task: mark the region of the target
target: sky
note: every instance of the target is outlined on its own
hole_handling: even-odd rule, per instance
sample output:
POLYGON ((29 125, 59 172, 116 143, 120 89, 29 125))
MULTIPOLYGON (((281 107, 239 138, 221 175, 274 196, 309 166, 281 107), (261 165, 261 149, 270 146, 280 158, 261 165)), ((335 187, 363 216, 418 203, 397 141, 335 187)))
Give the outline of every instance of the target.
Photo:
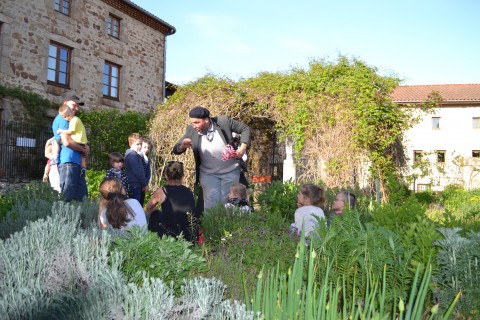
POLYGON ((191 82, 209 73, 237 81, 252 77, 261 72, 285 72, 295 68, 307 69, 310 61, 322 59, 333 62, 341 55, 351 58, 355 57, 378 69, 379 75, 399 77, 402 85, 453 84, 480 83, 480 0, 297 0, 293 1, 275 0, 131 0, 136 4, 176 28, 176 33, 167 37, 166 80, 179 85, 191 82))

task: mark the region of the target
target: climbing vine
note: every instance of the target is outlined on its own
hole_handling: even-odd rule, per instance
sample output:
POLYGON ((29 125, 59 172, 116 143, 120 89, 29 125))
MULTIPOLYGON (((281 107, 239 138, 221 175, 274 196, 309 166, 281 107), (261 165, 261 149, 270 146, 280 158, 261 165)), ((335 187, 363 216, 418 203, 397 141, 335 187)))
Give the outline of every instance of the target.
MULTIPOLYGON (((271 120, 271 129, 277 133, 280 140, 292 139, 295 145, 295 157, 302 170, 300 180, 322 180, 329 186, 341 186, 355 183, 355 179, 360 179, 367 176, 379 177, 383 182, 390 174, 397 175, 399 166, 398 154, 403 132, 416 122, 411 108, 400 108, 391 100, 391 93, 399 84, 399 79, 393 76, 380 76, 376 69, 357 59, 351 59, 341 56, 335 61, 313 60, 307 68, 274 73, 266 72, 237 82, 210 74, 180 88, 165 105, 159 106, 150 124, 152 138, 159 149, 157 154, 164 159, 172 158, 171 149, 183 133, 188 122, 188 110, 199 104, 209 109, 213 115, 225 114, 244 122, 255 128, 256 124, 271 120)), ((184 156, 182 160, 189 161, 189 166, 193 169, 193 158, 184 156)))
POLYGON ((0 85, 0 97, 9 97, 19 99, 27 112, 29 121, 35 123, 43 124, 46 120, 47 110, 50 109, 58 109, 58 104, 56 104, 47 99, 44 98, 38 94, 31 92, 29 92, 19 87, 15 87, 0 85))

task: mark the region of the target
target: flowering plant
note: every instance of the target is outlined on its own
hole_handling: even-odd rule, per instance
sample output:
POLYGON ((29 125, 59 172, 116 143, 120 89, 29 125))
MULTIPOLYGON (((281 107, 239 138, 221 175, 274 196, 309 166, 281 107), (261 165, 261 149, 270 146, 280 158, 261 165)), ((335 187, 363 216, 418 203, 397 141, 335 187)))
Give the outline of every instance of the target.
POLYGON ((230 145, 227 145, 222 153, 222 160, 227 161, 225 160, 236 159, 237 157, 237 153, 235 149, 230 145))

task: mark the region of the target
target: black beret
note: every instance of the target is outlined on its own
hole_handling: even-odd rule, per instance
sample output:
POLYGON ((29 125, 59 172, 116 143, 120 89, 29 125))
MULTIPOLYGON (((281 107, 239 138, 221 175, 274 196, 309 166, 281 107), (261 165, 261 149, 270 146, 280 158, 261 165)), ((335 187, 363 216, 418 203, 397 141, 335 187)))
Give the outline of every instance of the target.
POLYGON ((210 113, 208 109, 199 106, 190 110, 189 115, 190 118, 208 118, 210 115, 210 113))

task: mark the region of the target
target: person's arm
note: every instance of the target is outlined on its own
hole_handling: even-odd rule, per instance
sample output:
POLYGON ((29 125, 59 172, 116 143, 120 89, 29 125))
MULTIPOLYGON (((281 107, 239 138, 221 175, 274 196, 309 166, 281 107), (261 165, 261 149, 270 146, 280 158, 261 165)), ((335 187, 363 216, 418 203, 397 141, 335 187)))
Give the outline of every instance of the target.
POLYGON ((63 133, 62 132, 61 137, 62 145, 79 152, 86 156, 90 153, 90 149, 88 145, 83 145, 76 142, 72 139, 70 135, 63 133))
POLYGON ((193 129, 190 125, 186 127, 186 132, 184 135, 174 146, 172 150, 173 155, 174 154, 179 155, 185 152, 188 148, 192 146, 191 134, 191 130, 193 130, 193 129))
POLYGON ((108 226, 109 225, 105 223, 102 223, 102 213, 106 208, 106 202, 103 198, 100 202, 98 212, 98 227, 101 229, 106 229, 108 226))
POLYGON ((166 197, 162 187, 158 188, 153 194, 151 198, 148 202, 145 207, 146 210, 145 211, 150 214, 155 210, 157 205, 162 203, 164 202, 166 197))
POLYGON ((53 143, 52 139, 49 139, 46 143, 44 152, 45 157, 49 159, 53 159, 54 155, 53 154, 52 147, 52 143, 53 143))
POLYGON ((251 128, 247 125, 239 121, 235 120, 231 118, 227 118, 229 119, 229 125, 232 132, 235 132, 241 135, 240 142, 240 144, 236 151, 237 151, 237 158, 242 158, 242 157, 245 153, 248 146, 250 142, 251 130, 251 128))
POLYGON ((58 134, 65 133, 70 135, 74 132, 72 130, 68 129, 58 129, 57 132, 58 134))

